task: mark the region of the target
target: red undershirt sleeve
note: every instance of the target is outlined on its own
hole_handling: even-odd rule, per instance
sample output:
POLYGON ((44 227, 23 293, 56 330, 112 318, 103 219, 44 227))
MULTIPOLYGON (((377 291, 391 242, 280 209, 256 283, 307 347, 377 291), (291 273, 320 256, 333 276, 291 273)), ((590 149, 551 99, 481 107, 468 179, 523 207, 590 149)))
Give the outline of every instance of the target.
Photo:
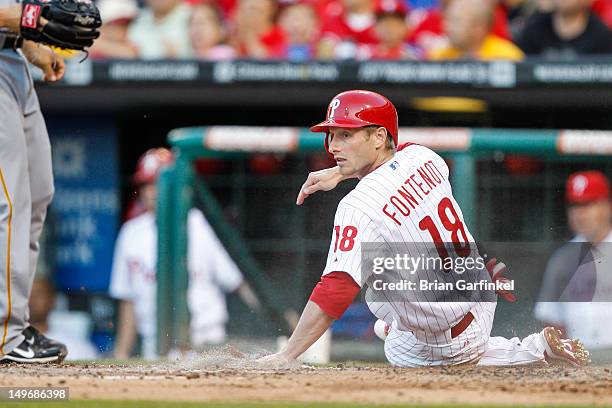
POLYGON ((411 145, 413 145, 416 143, 407 142, 405 143, 399 144, 399 145, 396 150, 398 151, 402 151, 405 148, 411 145))
POLYGON ((309 300, 315 303, 329 316, 334 319, 339 319, 349 306, 360 290, 359 286, 348 273, 335 271, 323 276, 314 288, 309 300))

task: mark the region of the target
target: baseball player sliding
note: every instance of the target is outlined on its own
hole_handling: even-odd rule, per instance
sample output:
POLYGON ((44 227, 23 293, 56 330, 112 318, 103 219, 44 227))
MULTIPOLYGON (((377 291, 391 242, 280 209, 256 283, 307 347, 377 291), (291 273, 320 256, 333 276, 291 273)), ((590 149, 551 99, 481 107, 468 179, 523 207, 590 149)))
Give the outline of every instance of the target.
POLYGON ((29 324, 28 304, 39 252, 39 239, 53 191, 50 144, 46 128, 28 66, 28 61, 42 70, 44 80, 52 82, 62 79, 64 72, 64 60, 44 44, 84 51, 100 33, 96 30, 101 24, 97 8, 91 3, 73 0, 53 1, 24 0, 21 4, 14 0, 0 0, 0 362, 38 363, 43 362, 61 362, 68 353, 64 345, 47 338, 29 324))
MULTIPOLYGON (((315 191, 328 191, 344 180, 358 177, 359 183, 339 204, 335 214, 333 234, 325 268, 307 303, 296 328, 285 347, 280 352, 261 358, 263 363, 286 364, 297 358, 329 328, 334 319, 340 318, 363 286, 367 287, 366 300, 371 311, 379 319, 386 357, 393 366, 404 367, 469 364, 492 365, 518 365, 556 361, 576 365, 585 365, 589 362, 588 353, 579 341, 563 339, 556 329, 548 327, 521 340, 490 336, 496 304, 495 292, 489 301, 483 296, 468 296, 458 300, 458 291, 444 292, 434 286, 422 289, 412 301, 403 301, 410 298, 409 288, 368 299, 367 293, 376 290, 376 280, 362 272, 369 244, 385 248, 401 248, 404 253, 417 254, 428 244, 444 260, 456 261, 469 255, 479 255, 475 241, 464 221, 460 207, 454 198, 449 180, 449 168, 441 157, 426 147, 409 143, 398 145, 398 118, 394 105, 382 95, 365 90, 352 90, 336 95, 329 104, 326 120, 312 127, 310 131, 326 133, 325 147, 338 166, 310 174, 297 197, 298 206, 315 191)), ((492 259, 475 267, 472 277, 486 276, 492 282, 499 281, 505 266, 492 259)), ((457 267, 445 270, 440 276, 457 278, 459 272, 457 267)), ((432 271, 422 267, 417 275, 426 276, 432 271)), ((499 289, 499 294, 511 299, 511 293, 499 289)), ((438 283, 430 277, 430 283, 438 283)))

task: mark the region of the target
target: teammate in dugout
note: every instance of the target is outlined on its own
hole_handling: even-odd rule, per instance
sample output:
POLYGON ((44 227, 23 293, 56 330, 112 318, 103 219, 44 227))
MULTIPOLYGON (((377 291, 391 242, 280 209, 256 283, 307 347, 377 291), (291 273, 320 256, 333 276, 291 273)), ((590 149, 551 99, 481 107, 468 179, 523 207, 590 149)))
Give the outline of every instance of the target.
POLYGON ((54 82, 64 77, 64 60, 45 44, 81 50, 92 45, 99 33, 96 29, 102 24, 95 6, 82 0, 76 8, 74 0, 44 2, 33 0, 24 0, 21 5, 17 0, 0 0, 0 326, 0 362, 38 363, 63 361, 67 353, 65 346, 46 337, 30 325, 28 304, 39 252, 39 239, 53 191, 50 144, 45 124, 28 66, 28 62, 43 70, 43 81, 54 82))
POLYGON ((539 298, 534 309, 535 318, 554 326, 571 336, 578 336, 592 352, 594 362, 612 362, 612 326, 603 324, 609 317, 612 294, 612 206, 609 181, 604 173, 594 170, 573 173, 567 180, 565 195, 569 228, 575 235, 570 241, 555 251, 548 261, 540 290, 539 298))
MULTIPOLYGON (((139 191, 139 196, 144 212, 127 221, 121 228, 116 242, 109 291, 111 296, 120 301, 117 337, 114 356, 119 359, 129 359, 135 344, 137 333, 142 338, 141 351, 144 359, 156 359, 156 290, 157 236, 156 213, 157 191, 156 181, 162 168, 172 163, 174 155, 165 148, 149 149, 140 158, 133 180, 139 191)), ((236 291, 252 310, 260 310, 259 301, 205 218, 201 211, 192 208, 188 215, 188 242, 187 265, 189 272, 189 283, 187 299, 190 315, 190 346, 196 349, 224 342, 226 336, 225 325, 228 319, 224 293, 236 291)))
MULTIPOLYGON (((295 329, 286 346, 279 352, 259 359, 262 363, 284 365, 296 359, 328 329, 334 320, 339 319, 365 284, 361 270, 362 244, 379 243, 391 246, 398 242, 413 245, 437 242, 470 244, 477 247, 464 221, 461 211, 453 196, 449 179, 449 168, 441 157, 426 147, 409 143, 398 145, 398 121, 396 109, 388 99, 374 92, 353 89, 336 95, 329 104, 326 120, 312 127, 311 132, 326 132, 325 147, 337 162, 337 166, 310 174, 298 195, 297 204, 302 204, 305 198, 317 191, 329 191, 344 179, 359 178, 359 183, 338 205, 334 222, 334 231, 325 268, 320 281, 315 287, 295 329), (419 172, 426 168, 437 181, 427 183, 419 172), (414 198, 406 201, 407 192, 414 198)), ((393 366, 408 367, 467 364, 492 365, 520 365, 553 361, 583 366, 589 362, 588 354, 579 341, 562 339, 559 331, 550 326, 523 339, 514 338, 490 337, 496 305, 495 297, 493 301, 453 302, 448 301, 428 302, 368 302, 368 307, 384 327, 385 355, 393 366)), ((499 279, 504 267, 492 260, 487 265, 493 281, 499 279)))

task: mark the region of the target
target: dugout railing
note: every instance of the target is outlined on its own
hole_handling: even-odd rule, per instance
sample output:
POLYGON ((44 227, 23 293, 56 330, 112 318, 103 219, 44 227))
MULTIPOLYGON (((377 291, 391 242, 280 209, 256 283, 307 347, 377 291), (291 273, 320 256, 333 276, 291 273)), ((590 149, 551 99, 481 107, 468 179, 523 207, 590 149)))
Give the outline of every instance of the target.
MULTIPOLYGON (((323 136, 301 128, 221 127, 178 128, 169 134, 169 142, 177 154, 174 166, 163 173, 159 183, 158 300, 158 347, 162 354, 174 347, 187 347, 189 318, 186 296, 188 283, 186 264, 187 241, 186 224, 188 210, 197 202, 222 241, 262 301, 263 311, 271 333, 288 332, 287 310, 302 305, 307 269, 321 267, 308 262, 311 253, 317 252, 320 257, 327 252, 328 236, 312 237, 309 230, 316 229, 313 220, 324 216, 332 219, 336 201, 309 219, 303 215, 304 209, 295 209, 278 221, 290 226, 288 235, 271 239, 248 239, 244 228, 230 224, 210 185, 230 188, 244 204, 244 190, 250 187, 256 206, 266 206, 266 194, 281 188, 280 196, 290 195, 283 205, 290 206, 309 170, 302 164, 297 166, 298 173, 276 176, 252 176, 239 171, 231 176, 198 177, 194 172, 193 162, 202 158, 235 159, 262 152, 295 155, 322 151, 323 136), (252 251, 267 251, 269 258, 276 258, 277 267, 286 269, 290 277, 281 284, 270 278, 253 255, 252 251)), ((565 175, 578 163, 582 166, 595 166, 612 174, 612 132, 598 131, 518 130, 450 128, 401 128, 399 141, 410 141, 428 146, 442 154, 449 162, 454 193, 462 208, 466 221, 480 239, 529 239, 534 236, 544 239, 558 238, 541 225, 558 225, 560 221, 551 219, 549 208, 563 206, 559 200, 565 175), (507 231, 509 226, 492 221, 511 217, 500 217, 498 211, 513 211, 507 203, 517 199, 516 209, 525 197, 513 199, 511 191, 514 187, 538 190, 528 207, 544 209, 513 229, 515 236, 497 236, 498 231, 507 231), (541 165, 530 170, 529 177, 496 170, 495 163, 503 161, 510 154, 526 154, 539 160, 541 165)), ((274 215, 259 207, 260 218, 274 215)))

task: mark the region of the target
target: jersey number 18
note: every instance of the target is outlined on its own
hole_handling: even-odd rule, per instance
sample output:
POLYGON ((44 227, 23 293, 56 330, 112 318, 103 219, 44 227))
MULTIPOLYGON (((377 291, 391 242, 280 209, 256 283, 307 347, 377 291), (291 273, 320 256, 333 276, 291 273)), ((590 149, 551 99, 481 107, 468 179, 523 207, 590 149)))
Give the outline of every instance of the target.
MULTIPOLYGON (((439 202, 437 210, 440 221, 446 230, 451 233, 451 239, 455 250, 458 256, 465 257, 470 254, 470 247, 464 225, 461 221, 449 198, 445 197, 439 202), (453 219, 449 218, 448 212, 452 215, 453 219), (461 240, 458 236, 461 235, 461 240)), ((433 220, 430 216, 425 216, 419 223, 419 228, 423 231, 427 231, 435 244, 438 253, 441 258, 445 259, 449 257, 440 233, 433 220)))

